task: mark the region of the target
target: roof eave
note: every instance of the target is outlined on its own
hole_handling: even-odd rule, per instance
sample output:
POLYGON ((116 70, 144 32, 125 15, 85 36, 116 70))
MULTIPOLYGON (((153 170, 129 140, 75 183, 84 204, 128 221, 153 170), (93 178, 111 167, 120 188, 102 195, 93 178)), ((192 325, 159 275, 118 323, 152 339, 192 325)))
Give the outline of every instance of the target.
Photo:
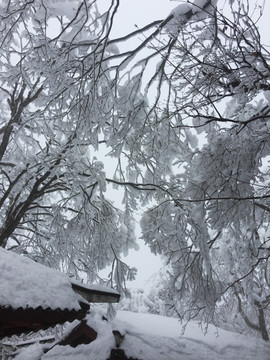
POLYGON ((74 291, 84 298, 86 300, 91 303, 118 303, 120 299, 120 294, 115 292, 110 292, 109 289, 104 291, 100 290, 86 288, 77 284, 73 283, 72 282, 72 287, 74 291))

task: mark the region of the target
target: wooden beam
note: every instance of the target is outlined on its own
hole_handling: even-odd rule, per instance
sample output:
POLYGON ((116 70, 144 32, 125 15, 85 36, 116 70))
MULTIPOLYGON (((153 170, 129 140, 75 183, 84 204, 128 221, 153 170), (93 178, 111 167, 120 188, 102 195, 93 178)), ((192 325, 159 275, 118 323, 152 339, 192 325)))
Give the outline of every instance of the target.
POLYGON ((57 309, 53 310, 48 308, 44 309, 40 307, 36 309, 28 308, 25 309, 21 308, 15 310, 10 307, 0 307, 0 338, 3 337, 26 332, 33 331, 44 330, 57 324, 66 322, 67 321, 72 321, 76 319, 82 319, 85 315, 90 306, 78 311, 65 309, 66 310, 57 309))
POLYGON ((92 288, 89 286, 84 286, 82 283, 81 285, 76 282, 71 282, 73 290, 80 295, 86 300, 91 303, 118 303, 120 299, 120 294, 114 290, 110 290, 108 287, 108 291, 105 287, 102 289, 98 289, 92 288))

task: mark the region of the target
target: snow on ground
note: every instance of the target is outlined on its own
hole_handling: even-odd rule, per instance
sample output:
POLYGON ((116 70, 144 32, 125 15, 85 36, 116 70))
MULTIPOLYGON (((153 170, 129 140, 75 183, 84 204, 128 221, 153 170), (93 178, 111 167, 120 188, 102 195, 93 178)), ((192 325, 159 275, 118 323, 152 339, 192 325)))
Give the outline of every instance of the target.
POLYGON ((0 251, 0 306, 10 306, 14 309, 21 308, 36 308, 40 306, 44 308, 78 310, 80 309, 79 301, 80 297, 72 289, 70 281, 68 277, 58 271, 51 269, 36 262, 26 257, 1 248, 0 251))
POLYGON ((125 340, 122 346, 128 356, 139 357, 145 360, 217 360, 254 360, 254 358, 262 360, 270 360, 270 345, 262 340, 241 335, 218 329, 210 325, 205 335, 198 323, 194 321, 190 322, 187 326, 184 335, 181 335, 181 325, 177 319, 164 317, 150 314, 141 314, 119 311, 117 314, 116 321, 125 325, 127 332, 125 336, 125 340))
MULTIPOLYGON (((270 343, 258 339, 232 333, 209 325, 206 335, 196 322, 191 322, 187 325, 185 333, 181 336, 181 325, 177 319, 142 313, 134 313, 126 311, 119 311, 112 322, 101 321, 101 312, 93 310, 87 319, 88 325, 98 332, 98 338, 89 345, 80 345, 76 348, 56 345, 48 352, 41 357, 43 345, 35 344, 25 349, 17 356, 16 360, 88 360, 91 353, 91 360, 105 360, 109 358, 111 349, 116 347, 112 330, 118 330, 125 336, 121 346, 128 356, 144 360, 242 360, 270 360, 270 343)), ((15 309, 19 307, 49 307, 53 309, 60 308, 79 309, 78 296, 73 292, 69 278, 64 274, 41 265, 23 256, 18 255, 0 248, 0 306, 11 306, 15 309)), ((77 325, 79 321, 75 321, 73 326, 77 325)))
POLYGON ((190 322, 187 326, 184 335, 181 335, 181 326, 177 319, 164 317, 156 315, 139 313, 134 313, 126 311, 119 311, 115 319, 111 322, 102 321, 100 313, 92 312, 88 318, 88 324, 99 333, 97 339, 90 344, 86 345, 80 345, 75 348, 68 346, 55 346, 41 358, 39 349, 36 345, 32 347, 33 352, 27 349, 14 359, 19 360, 90 360, 105 360, 109 358, 111 349, 115 347, 114 338, 111 331, 117 329, 125 336, 120 348, 124 349, 127 356, 133 357, 143 360, 252 360, 256 359, 261 360, 270 360, 270 344, 260 339, 245 336, 229 332, 224 330, 209 326, 206 334, 204 334, 196 322, 190 322))

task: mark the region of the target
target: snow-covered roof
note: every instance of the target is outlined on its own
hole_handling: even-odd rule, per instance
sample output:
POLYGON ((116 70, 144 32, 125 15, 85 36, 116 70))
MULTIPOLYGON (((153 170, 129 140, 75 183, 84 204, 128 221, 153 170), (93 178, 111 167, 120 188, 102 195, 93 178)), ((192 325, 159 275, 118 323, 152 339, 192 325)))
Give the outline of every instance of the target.
POLYGON ((83 298, 89 302, 94 303, 115 303, 119 302, 120 298, 120 293, 116 290, 99 285, 93 285, 85 284, 75 280, 71 280, 72 287, 74 291, 82 296, 83 298))
POLYGON ((48 308, 54 310, 58 309, 63 310, 81 310, 82 297, 89 302, 99 302, 110 303, 119 301, 120 295, 116 290, 97 285, 87 285, 71 279, 66 275, 60 272, 42 265, 26 257, 4 249, 0 248, 0 307, 4 308, 9 307, 15 310, 20 308, 25 309, 48 308))
POLYGON ((69 346, 54 346, 52 349, 42 356, 42 346, 37 344, 27 349, 14 360, 90 360, 104 360, 108 359, 112 348, 115 348, 115 342, 112 330, 118 329, 124 335, 124 339, 120 346, 128 357, 148 360, 196 360, 200 359, 217 360, 254 360, 254 358, 262 360, 269 360, 270 356, 270 344, 263 340, 229 332, 210 325, 206 334, 201 329, 196 322, 191 322, 187 325, 185 333, 181 336, 181 326, 178 319, 149 314, 135 313, 124 311, 119 311, 113 322, 102 321, 100 316, 92 312, 88 316, 88 325, 94 329, 98 334, 97 339, 89 344, 83 344, 73 348, 69 346))
POLYGON ((26 257, 1 248, 0 251, 0 307, 10 307, 14 309, 22 308, 25 309, 31 308, 35 309, 41 307, 45 309, 49 308, 53 310, 60 309, 77 310, 81 309, 79 302, 81 297, 73 291, 69 278, 60 272, 42 265, 26 257))

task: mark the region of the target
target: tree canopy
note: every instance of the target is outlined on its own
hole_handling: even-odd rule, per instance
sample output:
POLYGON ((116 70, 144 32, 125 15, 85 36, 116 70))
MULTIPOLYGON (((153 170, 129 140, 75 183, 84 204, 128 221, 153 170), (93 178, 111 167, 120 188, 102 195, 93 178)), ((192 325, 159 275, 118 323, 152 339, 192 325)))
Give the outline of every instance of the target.
POLYGON ((134 278, 136 271, 121 260, 121 254, 137 246, 134 231, 134 215, 142 207, 144 212, 141 219, 142 237, 154 253, 161 254, 169 266, 167 288, 170 294, 168 301, 176 314, 187 319, 198 317, 209 322, 214 321, 217 314, 230 306, 249 328, 260 332, 264 339, 268 339, 267 317, 270 302, 269 277, 269 152, 270 83, 268 47, 262 43, 257 23, 263 12, 263 1, 253 6, 246 0, 219 1, 199 0, 182 2, 169 14, 119 38, 112 37, 120 1, 110 0, 105 10, 98 0, 68 1, 36 0, 21 2, 11 0, 2 2, 0 9, 1 26, 0 67, 1 116, 0 121, 1 211, 0 244, 79 277, 83 270, 91 281, 97 280, 99 270, 108 265, 113 266, 109 282, 122 290, 126 279, 134 278), (104 152, 114 160, 114 176, 108 176, 102 160, 104 152), (122 198, 123 206, 117 209, 111 198, 112 184, 122 198))

